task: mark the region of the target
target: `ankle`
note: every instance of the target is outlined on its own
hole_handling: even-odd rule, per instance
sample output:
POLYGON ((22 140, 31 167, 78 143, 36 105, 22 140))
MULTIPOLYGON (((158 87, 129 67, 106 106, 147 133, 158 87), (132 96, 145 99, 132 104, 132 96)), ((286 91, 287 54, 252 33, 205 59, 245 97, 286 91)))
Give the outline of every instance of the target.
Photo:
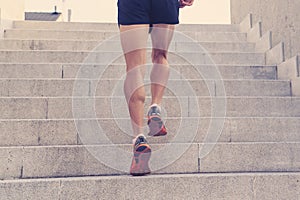
POLYGON ((156 107, 160 110, 161 110, 161 106, 159 105, 160 104, 154 103, 150 105, 149 108, 150 110, 152 107, 156 107))
POLYGON ((142 133, 138 134, 132 141, 132 142, 134 145, 138 137, 143 136, 145 138, 146 138, 144 134, 142 133))

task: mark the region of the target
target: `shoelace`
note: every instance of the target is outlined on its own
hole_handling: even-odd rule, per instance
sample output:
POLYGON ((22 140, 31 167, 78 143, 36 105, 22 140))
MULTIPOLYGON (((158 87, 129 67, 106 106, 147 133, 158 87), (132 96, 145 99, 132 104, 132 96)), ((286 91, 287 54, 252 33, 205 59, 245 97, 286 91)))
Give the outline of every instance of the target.
POLYGON ((138 137, 135 143, 135 146, 137 146, 142 143, 147 143, 146 139, 143 137, 138 137))
POLYGON ((159 111, 158 107, 152 107, 150 110, 148 115, 150 116, 155 115, 160 115, 160 109, 159 111))

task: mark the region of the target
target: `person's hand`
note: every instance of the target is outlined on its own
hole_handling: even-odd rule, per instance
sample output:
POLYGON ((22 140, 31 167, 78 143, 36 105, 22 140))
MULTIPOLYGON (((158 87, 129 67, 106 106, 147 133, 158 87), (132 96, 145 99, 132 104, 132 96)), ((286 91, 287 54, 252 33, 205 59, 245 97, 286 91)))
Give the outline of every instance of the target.
POLYGON ((184 8, 186 6, 192 6, 194 2, 194 0, 181 0, 179 1, 180 5, 180 8, 184 8))

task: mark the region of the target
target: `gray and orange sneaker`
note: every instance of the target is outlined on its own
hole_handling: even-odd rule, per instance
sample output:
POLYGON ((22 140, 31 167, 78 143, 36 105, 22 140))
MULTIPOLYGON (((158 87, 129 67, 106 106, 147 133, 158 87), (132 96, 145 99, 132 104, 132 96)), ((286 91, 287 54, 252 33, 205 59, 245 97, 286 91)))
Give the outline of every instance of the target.
POLYGON ((155 104, 150 107, 147 115, 148 117, 148 121, 149 131, 148 135, 151 136, 164 136, 168 133, 167 132, 166 128, 162 120, 161 115, 160 107, 156 104, 155 104))
POLYGON ((149 166, 149 162, 151 155, 151 148, 146 139, 145 136, 141 135, 139 135, 135 140, 134 145, 134 149, 133 151, 134 155, 132 161, 132 163, 130 169, 130 174, 134 176, 141 176, 152 173, 151 172, 149 166))

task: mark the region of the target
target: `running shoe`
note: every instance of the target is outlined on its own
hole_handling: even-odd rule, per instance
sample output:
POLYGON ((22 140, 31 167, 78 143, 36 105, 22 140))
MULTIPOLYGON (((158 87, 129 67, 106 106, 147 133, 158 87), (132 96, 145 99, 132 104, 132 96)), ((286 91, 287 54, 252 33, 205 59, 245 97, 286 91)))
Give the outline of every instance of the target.
POLYGON ((149 136, 165 136, 167 133, 167 131, 165 126, 163 122, 161 117, 161 113, 160 109, 158 105, 152 105, 149 110, 148 112, 148 116, 149 136))
POLYGON ((134 176, 140 176, 148 174, 150 174, 149 161, 151 154, 151 148, 146 139, 143 135, 139 135, 136 139, 134 143, 134 148, 133 152, 134 154, 130 170, 130 174, 134 176))

